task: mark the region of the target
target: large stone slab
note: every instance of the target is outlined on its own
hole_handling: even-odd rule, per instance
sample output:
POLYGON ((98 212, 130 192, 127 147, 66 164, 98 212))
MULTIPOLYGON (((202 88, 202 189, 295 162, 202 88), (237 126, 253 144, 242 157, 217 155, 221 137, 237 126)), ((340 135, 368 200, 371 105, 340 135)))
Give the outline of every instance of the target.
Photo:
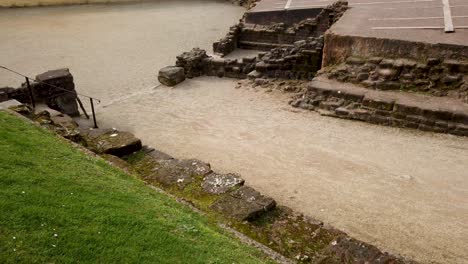
POLYGON ((151 173, 145 176, 145 180, 154 181, 165 186, 172 186, 176 185, 181 188, 183 188, 188 184, 192 183, 197 176, 204 176, 209 174, 212 172, 210 164, 195 159, 179 160, 170 158, 169 160, 164 154, 161 160, 160 155, 156 155, 156 157, 151 156, 155 162, 151 163, 151 173))
POLYGON ((80 132, 78 128, 78 124, 69 116, 64 114, 59 114, 61 115, 50 116, 50 120, 54 126, 54 131, 60 135, 75 142, 78 142, 81 138, 80 132))
POLYGON ((81 130, 87 145, 89 149, 97 153, 102 154, 108 154, 120 157, 128 155, 132 153, 141 149, 142 145, 141 140, 137 138, 132 134, 128 132, 119 131, 111 129, 90 129, 86 130, 81 130))
POLYGON ((212 205, 212 209, 216 210, 224 214, 241 221, 252 220, 266 212, 272 209, 276 206, 276 202, 271 198, 264 196, 254 189, 250 187, 246 186, 242 186, 237 190, 222 198, 218 200, 212 205))

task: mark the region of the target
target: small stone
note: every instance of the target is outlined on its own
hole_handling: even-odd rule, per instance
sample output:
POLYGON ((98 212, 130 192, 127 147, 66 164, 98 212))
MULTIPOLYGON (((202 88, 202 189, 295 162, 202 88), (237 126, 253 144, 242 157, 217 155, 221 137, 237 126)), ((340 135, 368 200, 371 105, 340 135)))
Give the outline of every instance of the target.
POLYGON ((382 68, 389 69, 387 68, 392 68, 394 65, 395 61, 391 59, 383 59, 379 64, 380 67, 382 68))
POLYGON ((255 70, 251 72, 247 75, 248 79, 254 80, 253 79, 259 78, 263 75, 261 73, 255 70))
POLYGON ((379 69, 377 72, 383 79, 388 80, 395 78, 398 72, 392 69, 386 68, 381 68, 383 69, 379 69))
POLYGON ((367 61, 370 63, 375 64, 379 64, 382 60, 384 58, 380 57, 372 57, 367 61))
POLYGON ((346 61, 347 64, 350 65, 363 65, 365 62, 366 61, 361 58, 355 57, 348 57, 346 61))
POLYGON ((357 80, 359 81, 363 81, 368 79, 369 78, 369 74, 367 73, 359 73, 357 76, 357 80))
POLYGON ((438 58, 428 58, 427 61, 427 65, 429 66, 433 66, 437 65, 441 63, 441 60, 438 58))
POLYGON ((445 85, 449 85, 457 82, 461 80, 461 75, 446 75, 441 78, 442 83, 447 84, 445 85))

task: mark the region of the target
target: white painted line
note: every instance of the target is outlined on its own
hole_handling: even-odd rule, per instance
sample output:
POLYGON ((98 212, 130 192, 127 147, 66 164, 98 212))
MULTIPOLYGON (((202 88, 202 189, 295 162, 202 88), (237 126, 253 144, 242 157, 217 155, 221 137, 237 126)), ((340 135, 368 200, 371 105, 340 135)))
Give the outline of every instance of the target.
MULTIPOLYGON (((415 17, 411 18, 371 18, 367 20, 372 21, 384 21, 401 20, 422 20, 439 19, 444 19, 444 17, 415 17)), ((452 16, 452 18, 468 18, 468 16, 452 16)))
MULTIPOLYGON (((444 29, 444 27, 438 26, 422 26, 420 27, 373 27, 370 29, 377 30, 391 30, 408 29, 444 29)), ((468 29, 468 26, 457 26, 453 28, 456 29, 468 29)))
POLYGON ((286 9, 289 9, 291 4, 293 0, 288 0, 284 8, 284 9, 288 10, 286 9))
POLYGON ((353 3, 349 6, 362 5, 375 5, 388 4, 405 3, 410 3, 427 2, 433 2, 436 0, 408 0, 406 1, 399 1, 381 2, 376 2, 358 3, 353 3))
MULTIPOLYGON (((441 5, 439 6, 423 7, 386 7, 382 9, 386 9, 391 10, 400 9, 432 9, 444 7, 441 5)), ((468 7, 468 5, 452 5, 450 6, 451 8, 456 7, 468 7)))
POLYGON ((449 3, 449 0, 442 0, 443 5, 444 19, 445 29, 444 29, 446 33, 449 33, 454 32, 454 28, 452 19, 451 15, 451 11, 449 3))
POLYGON ((408 29, 442 29, 445 27, 437 26, 423 26, 415 27, 417 26, 412 27, 410 26, 408 27, 373 27, 370 29, 377 30, 391 30, 408 29))
POLYGON ((367 20, 372 21, 382 21, 399 20, 421 20, 438 19, 442 19, 445 17, 416 17, 412 18, 371 18, 367 20))

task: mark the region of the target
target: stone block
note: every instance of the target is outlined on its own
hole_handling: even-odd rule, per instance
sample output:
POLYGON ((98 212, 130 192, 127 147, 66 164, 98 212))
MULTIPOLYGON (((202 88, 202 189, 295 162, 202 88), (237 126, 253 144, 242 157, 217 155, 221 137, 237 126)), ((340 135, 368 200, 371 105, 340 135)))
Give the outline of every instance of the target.
POLYGON ((212 173, 206 176, 205 176, 201 184, 201 186, 205 192, 213 194, 220 194, 225 193, 237 186, 243 185, 245 181, 238 175, 229 173, 230 174, 224 174, 212 173))
POLYGON ((364 97, 363 101, 363 105, 372 108, 381 110, 392 111, 395 101, 395 99, 381 95, 374 95, 368 94, 364 97))
POLYGON ((365 60, 361 58, 355 57, 349 57, 346 59, 346 63, 349 65, 361 65, 365 64, 365 60))
POLYGON ((181 160, 177 161, 177 165, 181 166, 182 167, 187 171, 194 175, 202 176, 206 176, 212 172, 210 164, 196 159, 183 159, 185 160, 181 160))
POLYGON ((334 110, 339 107, 343 105, 344 101, 342 100, 338 101, 322 101, 319 106, 321 109, 328 110, 334 110))
POLYGON ((444 59, 443 64, 451 73, 468 73, 468 62, 464 62, 455 60, 445 60, 444 59))
POLYGON ((339 116, 348 116, 350 113, 351 112, 347 109, 343 107, 339 107, 335 109, 335 113, 339 116))
POLYGON ((467 125, 460 124, 456 125, 454 130, 450 132, 456 135, 464 136, 468 136, 468 125, 467 125))
POLYGON ((458 123, 467 124, 468 124, 468 112, 454 112, 452 118, 453 121, 458 123))
POLYGON ((162 68, 159 72, 158 77, 159 82, 167 86, 174 86, 181 82, 185 80, 185 73, 184 68, 180 67, 170 66, 162 68))
POLYGON ((130 154, 141 149, 142 145, 141 140, 137 138, 132 134, 128 132, 124 132, 110 129, 91 129, 93 130, 82 131, 85 140, 87 144, 89 149, 99 154, 108 154, 120 157, 130 154))
MULTIPOLYGON (((40 100, 44 100, 49 107, 60 112, 73 117, 80 115, 78 110, 77 97, 75 86, 72 75, 69 71, 69 69, 63 68, 64 69, 51 70, 36 76, 36 80, 42 83, 33 83, 34 96, 40 100)), ((27 87, 24 83, 22 87, 27 87)))
POLYGON ((422 109, 418 107, 413 105, 409 105, 404 103, 399 102, 395 102, 395 106, 394 104, 395 110, 397 112, 402 113, 406 115, 418 115, 422 114, 422 109))
POLYGON ((7 100, 7 101, 0 102, 0 110, 6 109, 10 109, 8 108, 13 107, 22 105, 22 103, 16 100, 12 99, 11 100, 7 100))
POLYGON ((241 221, 252 220, 261 215, 271 210, 276 206, 276 202, 271 198, 263 196, 259 192, 252 188, 247 186, 242 186, 237 190, 221 198, 214 203, 211 208, 224 214, 241 221))

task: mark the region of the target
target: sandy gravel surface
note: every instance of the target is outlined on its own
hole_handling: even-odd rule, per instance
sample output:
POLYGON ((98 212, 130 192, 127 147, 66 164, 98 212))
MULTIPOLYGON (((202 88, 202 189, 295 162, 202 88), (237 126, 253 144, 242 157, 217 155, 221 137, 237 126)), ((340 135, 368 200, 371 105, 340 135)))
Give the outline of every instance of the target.
MULTIPOLYGON (((98 107, 98 119, 102 126, 110 126, 132 131, 146 143, 178 157, 193 157, 211 162, 215 170, 241 173, 248 183, 285 204, 346 231, 352 235, 390 251, 400 253, 424 262, 455 263, 468 263, 468 139, 447 135, 434 134, 322 117, 312 112, 294 112, 286 105, 284 95, 234 88, 236 82, 228 79, 202 78, 188 81, 173 89, 162 87, 154 89, 157 84, 156 75, 159 68, 174 63, 176 54, 195 46, 210 49, 211 42, 223 36, 228 28, 241 17, 243 10, 223 2, 174 0, 150 4, 107 6, 87 6, 4 10, 0 11, 0 63, 31 75, 50 69, 67 66, 74 74, 79 91, 102 98, 103 102, 98 107)), ((0 71, 0 85, 17 84, 22 80, 0 71)))
POLYGON ((0 7, 21 7, 44 6, 61 5, 82 4, 93 4, 100 3, 98 4, 109 3, 121 3, 140 2, 149 1, 147 0, 0 0, 0 7))

